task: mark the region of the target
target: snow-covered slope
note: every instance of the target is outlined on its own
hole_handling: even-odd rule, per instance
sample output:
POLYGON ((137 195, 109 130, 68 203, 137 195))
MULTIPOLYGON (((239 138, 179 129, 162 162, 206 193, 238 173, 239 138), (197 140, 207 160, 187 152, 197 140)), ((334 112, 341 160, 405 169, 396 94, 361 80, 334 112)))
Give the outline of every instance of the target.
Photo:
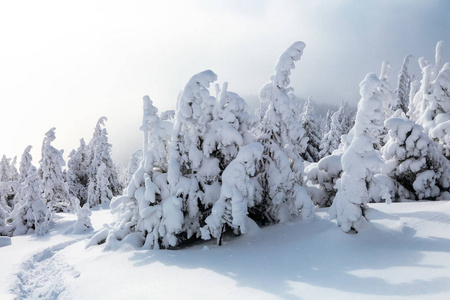
MULTIPOLYGON (((450 203, 446 201, 383 204, 372 204, 367 212, 372 222, 356 235, 343 233, 334 222, 328 219, 327 209, 318 210, 315 220, 308 222, 301 221, 261 228, 250 228, 247 235, 235 238, 228 236, 224 238, 223 246, 216 246, 214 241, 208 241, 177 250, 136 250, 126 245, 116 251, 104 251, 102 246, 84 248, 91 233, 77 235, 64 233, 75 223, 75 216, 61 213, 51 234, 42 237, 30 236, 13 237, 11 246, 0 247, 0 299, 34 299, 40 297, 49 299, 276 299, 450 299, 450 203)), ((92 221, 96 232, 113 220, 108 210, 93 211, 92 221)))

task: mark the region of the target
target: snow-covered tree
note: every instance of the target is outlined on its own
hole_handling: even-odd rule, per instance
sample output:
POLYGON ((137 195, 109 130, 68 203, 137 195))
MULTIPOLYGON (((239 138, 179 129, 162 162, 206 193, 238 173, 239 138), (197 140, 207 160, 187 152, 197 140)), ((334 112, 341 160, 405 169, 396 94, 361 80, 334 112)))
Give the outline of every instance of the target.
POLYGON ((247 223, 251 222, 248 217, 248 207, 255 206, 255 193, 260 189, 259 184, 255 177, 261 164, 261 160, 264 147, 260 144, 255 142, 242 148, 237 156, 227 167, 223 173, 219 200, 214 203, 211 214, 206 218, 205 225, 202 229, 202 239, 209 239, 213 237, 218 239, 219 246, 220 244, 221 235, 225 230, 224 226, 230 227, 237 233, 245 234, 247 231, 247 223))
POLYGON ((141 150, 137 150, 131 155, 128 163, 127 172, 127 185, 132 179, 132 177, 139 167, 140 164, 143 158, 143 151, 141 150))
POLYGON ((312 163, 305 168, 305 172, 308 179, 312 185, 319 189, 320 193, 317 191, 314 192, 310 189, 308 189, 314 202, 321 207, 330 206, 337 192, 336 185, 337 182, 341 176, 342 172, 342 162, 341 164, 342 153, 337 154, 328 155, 321 159, 316 163, 312 163))
POLYGON ((291 103, 292 98, 287 94, 293 90, 289 87, 291 70, 295 67, 294 62, 301 58, 305 44, 301 42, 296 42, 287 49, 280 57, 275 67, 275 73, 270 77, 270 81, 264 85, 260 92, 261 102, 268 102, 268 107, 261 121, 261 125, 258 131, 258 141, 264 146, 263 163, 263 172, 258 176, 262 189, 257 195, 259 204, 252 208, 251 217, 263 223, 267 221, 272 222, 287 221, 291 215, 298 215, 302 209, 302 217, 310 217, 313 213, 313 205, 311 199, 302 192, 303 162, 302 155, 306 150, 308 139, 305 135, 305 131, 293 109, 291 103))
POLYGON ((71 212, 74 208, 72 205, 68 187, 64 179, 62 168, 65 164, 63 157, 63 151, 58 150, 50 144, 56 139, 55 132, 55 128, 51 128, 45 135, 42 148, 42 157, 40 161, 40 166, 38 172, 42 181, 43 193, 43 200, 51 211, 60 212, 62 211, 67 212, 71 212))
POLYGON ((392 117, 384 122, 389 131, 389 138, 382 150, 383 156, 386 161, 385 166, 385 171, 388 176, 398 182, 396 194, 401 199, 434 199, 439 196, 442 191, 449 187, 448 166, 448 162, 438 148, 436 143, 431 140, 423 131, 421 126, 415 123, 403 116, 392 117))
POLYGON ((77 213, 77 220, 73 228, 73 233, 81 233, 89 231, 93 229, 90 217, 92 213, 89 208, 89 204, 85 203, 82 207, 78 208, 77 213))
POLYGON ((30 153, 32 146, 30 145, 26 147, 22 155, 20 164, 19 168, 20 176, 20 182, 23 182, 28 175, 28 171, 32 165, 32 156, 30 153))
POLYGON ((397 87, 395 91, 395 99, 390 109, 394 112, 400 109, 405 113, 407 113, 409 105, 409 99, 411 87, 411 83, 413 80, 413 75, 409 74, 408 69, 408 65, 410 60, 413 56, 408 54, 404 59, 401 69, 398 75, 398 80, 397 87))
POLYGON ((302 112, 300 116, 301 125, 305 130, 305 135, 308 139, 308 144, 306 150, 302 156, 306 161, 313 162, 318 162, 319 158, 320 145, 322 137, 321 136, 320 129, 317 116, 314 109, 314 106, 310 98, 308 98, 303 106, 302 112))
MULTIPOLYGON (((422 58, 418 60, 422 70, 422 78, 419 91, 415 94, 412 100, 412 106, 415 111, 410 110, 408 113, 412 120, 422 126, 426 134, 431 134, 431 130, 437 126, 450 120, 450 93, 448 92, 450 88, 450 63, 443 64, 442 60, 443 58, 443 42, 437 42, 435 63, 433 64, 422 58)), ((445 144, 445 136, 434 136, 441 144, 445 144)), ((441 125, 442 128, 448 125, 441 125)))
POLYGON ((17 156, 15 156, 12 160, 10 166, 9 174, 10 176, 9 180, 12 181, 18 182, 20 180, 20 176, 18 171, 16 167, 17 161, 17 156))
POLYGON ((89 147, 91 151, 91 161, 89 171, 89 176, 88 195, 87 200, 91 208, 92 207, 101 204, 103 199, 100 198, 104 195, 98 191, 103 188, 104 182, 103 180, 106 180, 106 188, 111 191, 112 196, 120 194, 120 186, 116 169, 111 157, 111 151, 112 145, 108 143, 108 135, 104 122, 108 119, 105 117, 101 117, 97 122, 92 139, 89 144, 89 147), (98 177, 99 169, 103 163, 106 168, 101 172, 105 177, 101 182, 97 181, 98 177))
POLYGON ((11 169, 10 163, 11 159, 6 157, 4 154, 0 162, 0 182, 6 182, 10 181, 11 175, 10 173, 11 169))
POLYGON ((88 195, 89 175, 89 170, 91 163, 90 151, 85 142, 83 138, 80 141, 80 146, 69 154, 68 167, 66 174, 66 180, 69 187, 69 191, 71 196, 79 199, 81 207, 87 202, 88 195))
POLYGON ((41 189, 42 182, 38 175, 36 168, 33 165, 29 170, 27 178, 25 180, 24 185, 20 194, 22 198, 18 203, 24 203, 16 210, 15 214, 11 214, 13 230, 13 236, 31 233, 35 233, 38 235, 42 235, 48 232, 49 212, 42 198, 41 189))
POLYGON ((347 134, 353 125, 353 118, 347 102, 341 101, 340 105, 338 110, 332 114, 331 119, 329 131, 324 134, 322 140, 320 144, 320 148, 319 157, 323 158, 324 157, 333 153, 334 150, 338 149, 343 135, 347 134))
POLYGON ((203 152, 202 145, 204 141, 204 137, 209 128, 208 124, 212 119, 213 109, 216 99, 209 94, 207 87, 218 78, 212 71, 206 70, 193 76, 187 83, 178 100, 173 133, 173 141, 170 147, 170 158, 168 170, 168 180, 173 198, 173 202, 167 212, 174 216, 165 216, 165 218, 172 218, 177 221, 166 227, 166 235, 171 246, 175 245, 179 239, 186 239, 200 235, 200 229, 201 207, 204 202, 204 192, 199 184, 196 173, 203 172, 202 168, 207 168, 213 172, 218 170, 219 160, 211 158, 207 158, 203 152), (184 217, 179 219, 180 211, 184 217))
POLYGON ((361 99, 358 105, 358 109, 355 124, 353 130, 353 138, 348 148, 343 154, 341 161, 343 171, 340 179, 337 184, 338 191, 333 201, 330 211, 330 216, 337 219, 338 224, 344 232, 348 232, 352 230, 358 231, 366 219, 364 215, 368 203, 372 199, 368 191, 368 187, 374 175, 380 172, 383 162, 379 153, 375 149, 377 146, 379 133, 383 130, 383 105, 382 101, 383 97, 380 92, 381 80, 374 74, 370 72, 360 84, 360 91, 361 99))

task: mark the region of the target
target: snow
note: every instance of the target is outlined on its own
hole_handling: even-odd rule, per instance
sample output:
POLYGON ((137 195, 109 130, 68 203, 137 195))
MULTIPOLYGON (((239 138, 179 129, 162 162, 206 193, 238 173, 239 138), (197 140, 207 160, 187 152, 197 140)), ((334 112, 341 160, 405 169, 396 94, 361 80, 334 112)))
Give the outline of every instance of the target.
MULTIPOLYGON (((115 251, 105 251, 103 246, 84 247, 93 233, 71 234, 66 232, 76 223, 76 215, 61 213, 55 215, 55 225, 46 236, 25 235, 11 238, 11 245, 0 248, 0 299, 34 299, 40 297, 48 299, 212 299, 379 299, 450 299, 450 203, 446 201, 383 204, 370 204, 366 212, 371 221, 356 235, 345 234, 337 226, 335 222, 328 219, 328 208, 319 209, 314 220, 307 222, 298 220, 259 229, 255 224, 247 224, 248 234, 238 237, 224 236, 222 246, 217 246, 214 241, 199 242, 193 245, 175 250, 143 250, 131 248, 130 243, 122 243, 122 247, 115 251)), ((109 210, 94 209, 91 218, 95 234, 114 220, 109 210)))

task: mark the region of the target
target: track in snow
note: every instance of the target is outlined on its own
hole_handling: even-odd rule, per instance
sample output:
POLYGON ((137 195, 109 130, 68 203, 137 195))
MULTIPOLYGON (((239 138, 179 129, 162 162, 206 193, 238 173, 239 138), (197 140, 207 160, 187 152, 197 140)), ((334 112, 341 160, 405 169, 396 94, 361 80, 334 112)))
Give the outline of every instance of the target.
POLYGON ((67 279, 80 277, 80 273, 62 259, 58 252, 67 247, 83 239, 85 237, 61 243, 45 249, 35 254, 30 258, 21 264, 20 270, 16 275, 18 278, 10 290, 16 299, 67 299, 70 297, 65 292, 66 287, 65 282, 67 279))

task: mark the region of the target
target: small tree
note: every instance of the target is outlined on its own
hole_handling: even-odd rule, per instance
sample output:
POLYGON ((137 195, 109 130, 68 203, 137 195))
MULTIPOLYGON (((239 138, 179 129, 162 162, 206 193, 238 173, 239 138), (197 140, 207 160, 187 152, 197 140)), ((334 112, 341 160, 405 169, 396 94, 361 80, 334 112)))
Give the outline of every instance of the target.
POLYGON ((219 201, 215 202, 211 213, 206 219, 206 225, 202 229, 202 239, 210 239, 212 236, 218 239, 218 243, 220 246, 222 233, 225 231, 224 225, 234 229, 235 233, 240 233, 244 234, 247 232, 248 212, 248 207, 255 206, 255 194, 260 187, 255 177, 258 171, 264 148, 260 143, 253 143, 242 148, 237 156, 227 167, 223 173, 222 182, 219 201))
POLYGON ((398 75, 398 80, 397 87, 395 91, 395 95, 396 97, 394 102, 391 107, 391 110, 394 112, 400 109, 405 113, 407 113, 409 105, 409 98, 411 87, 411 83, 415 77, 413 75, 409 74, 408 70, 408 66, 410 59, 414 57, 411 55, 407 55, 404 59, 401 69, 398 75))
POLYGON ((422 127, 409 120, 404 115, 391 118, 385 121, 386 126, 389 130, 389 138, 382 150, 383 156, 386 161, 385 166, 385 171, 387 175, 398 182, 396 193, 400 199, 435 199, 440 195, 441 191, 449 187, 448 178, 448 163, 435 143, 422 131, 422 127))
POLYGON ((55 132, 55 128, 51 128, 45 135, 42 148, 42 158, 40 161, 40 167, 38 172, 42 181, 43 191, 43 199, 51 211, 60 212, 62 211, 67 212, 71 212, 74 208, 70 200, 69 190, 63 175, 62 168, 65 164, 63 157, 63 151, 58 150, 50 144, 56 139, 55 132))
POLYGON ((69 187, 69 191, 71 196, 79 199, 81 207, 87 202, 89 179, 89 171, 91 160, 89 149, 86 145, 84 139, 80 139, 80 145, 77 150, 73 150, 69 155, 68 165, 68 169, 66 173, 66 180, 69 187))
POLYGON ((304 104, 300 118, 302 126, 305 130, 305 135, 308 139, 308 144, 306 150, 303 154, 303 158, 307 161, 312 162, 317 162, 319 159, 320 144, 322 137, 321 137, 319 125, 317 117, 315 113, 314 106, 310 98, 308 98, 304 104))
POLYGON ((25 180, 24 185, 20 194, 23 199, 18 203, 23 203, 15 213, 11 215, 14 236, 30 233, 35 233, 39 236, 48 232, 49 212, 41 196, 41 188, 42 182, 37 173, 36 168, 32 166, 29 170, 29 174, 25 180))
POLYGON ((30 145, 26 147, 22 155, 20 164, 19 168, 20 176, 20 182, 26 181, 25 180, 28 175, 28 171, 32 165, 32 156, 30 153, 32 146, 30 145))
POLYGON ((302 155, 306 150, 308 139, 305 135, 305 131, 292 105, 292 98, 287 94, 293 90, 289 87, 291 70, 295 67, 294 62, 301 58, 305 44, 301 42, 296 42, 287 49, 280 57, 275 69, 275 73, 270 77, 270 81, 264 85, 260 92, 260 101, 269 103, 258 131, 258 141, 264 146, 263 163, 263 172, 257 176, 262 189, 255 197, 258 203, 250 211, 250 216, 264 224, 266 221, 273 222, 287 221, 293 215, 298 215, 302 209, 302 216, 307 218, 313 214, 314 208, 311 200, 307 194, 302 192, 303 162, 302 155))
POLYGON ((88 202, 91 208, 102 203, 102 199, 100 198, 102 194, 98 192, 102 187, 105 182, 99 182, 98 178, 99 169, 103 163, 105 166, 102 172, 107 182, 106 186, 111 192, 111 197, 120 194, 120 186, 116 169, 111 157, 111 149, 112 145, 108 143, 108 136, 106 128, 104 128, 104 122, 108 119, 105 117, 101 117, 98 121, 95 128, 93 137, 89 144, 89 147, 91 151, 91 161, 89 171, 88 202))
POLYGON ((365 211, 370 200, 370 196, 367 188, 374 175, 379 172, 383 164, 380 155, 375 149, 377 146, 379 133, 383 128, 382 122, 384 118, 382 108, 382 96, 379 90, 381 83, 374 73, 369 73, 360 84, 360 88, 361 99, 358 104, 358 108, 355 125, 353 129, 353 138, 348 148, 344 153, 341 160, 342 164, 343 172, 340 179, 337 184, 338 191, 329 212, 331 217, 337 219, 338 224, 345 233, 353 230, 357 232, 365 221, 365 211))
POLYGON ((77 213, 77 220, 75 224, 73 229, 73 233, 81 233, 92 230, 92 226, 90 217, 92 213, 89 208, 89 204, 85 203, 82 207, 78 208, 77 213))

